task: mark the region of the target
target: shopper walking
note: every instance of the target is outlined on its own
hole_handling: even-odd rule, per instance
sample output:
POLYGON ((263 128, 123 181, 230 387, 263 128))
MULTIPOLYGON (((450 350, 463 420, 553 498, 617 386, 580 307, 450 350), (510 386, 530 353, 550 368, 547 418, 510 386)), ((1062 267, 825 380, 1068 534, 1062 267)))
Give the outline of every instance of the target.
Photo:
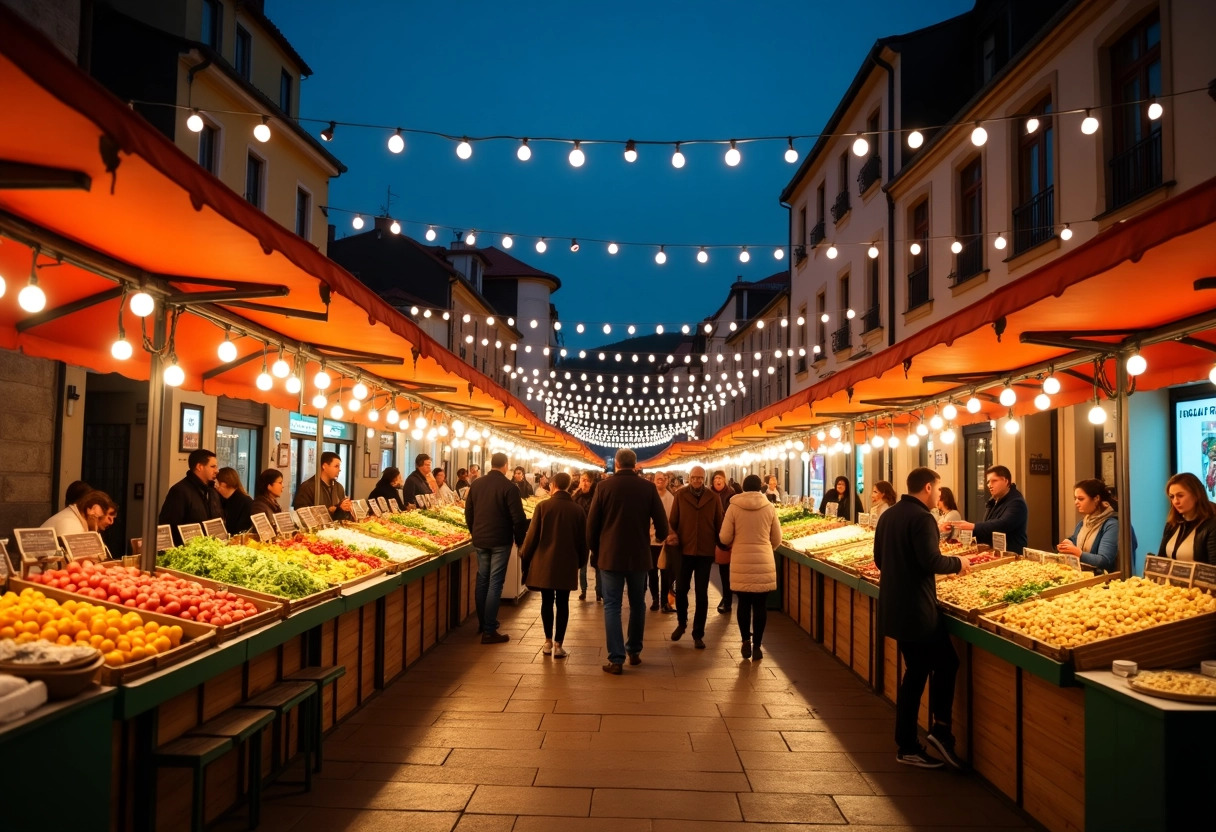
POLYGON ((192 451, 188 458, 188 471, 184 478, 171 486, 160 509, 158 520, 159 525, 170 525, 176 544, 182 543, 178 529, 180 525, 200 523, 210 519, 222 518, 223 514, 219 495, 213 486, 219 470, 214 452, 204 449, 192 451))
POLYGON ((218 470, 215 487, 221 498, 225 529, 230 536, 246 532, 252 527, 251 514, 253 499, 246 491, 237 470, 230 467, 225 467, 218 470))
POLYGON ((429 495, 435 492, 431 485, 432 477, 431 471, 432 461, 429 455, 424 453, 416 455, 415 462, 415 469, 406 477, 402 487, 402 498, 404 502, 403 508, 417 507, 416 496, 421 495, 429 495))
POLYGON ((587 520, 587 537, 592 555, 598 560, 600 578, 604 581, 604 616, 608 661, 602 670, 620 676, 626 656, 632 666, 640 664, 645 624, 645 598, 647 574, 652 564, 649 527, 652 522, 658 536, 667 537, 668 523, 657 490, 635 472, 636 456, 632 449, 622 448, 615 455, 616 474, 600 483, 593 498, 587 520), (622 596, 627 585, 630 610, 627 641, 623 638, 621 614, 622 596))
POLYGON ((676 594, 677 626, 671 635, 671 641, 678 641, 687 630, 688 592, 695 579, 696 607, 692 632, 695 648, 705 649, 703 637, 707 615, 709 578, 724 513, 721 499, 705 485, 705 469, 696 465, 689 472, 689 485, 676 493, 670 517, 670 530, 667 540, 668 547, 678 547, 682 558, 681 568, 676 594))
POLYGON ((954 529, 973 529, 975 542, 991 545, 993 533, 1005 533, 1008 552, 1020 555, 1028 540, 1028 508, 1023 496, 1012 481, 1012 474, 1006 466, 995 465, 985 469, 986 484, 991 496, 987 502, 984 521, 972 523, 966 521, 940 522, 941 531, 946 531, 948 526, 954 529))
POLYGON ((466 500, 465 516, 478 560, 475 599, 482 645, 509 641, 509 635, 498 632, 497 616, 512 543, 519 544, 523 542, 528 523, 524 513, 518 488, 507 478, 508 462, 506 453, 496 452, 490 459, 491 470, 471 484, 466 500))
POLYGON ((353 519, 351 502, 339 480, 341 472, 341 458, 336 452, 323 452, 320 458, 320 473, 303 481, 293 498, 292 506, 297 509, 308 506, 321 505, 326 507, 331 518, 335 522, 353 519))
POLYGON ((874 562, 882 573, 878 603, 879 635, 894 638, 905 663, 905 675, 897 691, 895 736, 898 762, 924 768, 939 768, 943 762, 928 755, 917 736, 917 714, 927 680, 930 688, 929 710, 933 721, 927 740, 947 763, 958 769, 963 765, 954 752, 955 741, 951 729, 955 679, 960 662, 937 610, 935 576, 939 574, 968 574, 968 559, 940 555, 938 527, 931 512, 939 497, 940 474, 924 467, 914 469, 907 477, 908 493, 879 519, 874 540, 874 562))
POLYGON ((541 616, 545 637, 542 653, 563 659, 568 655, 563 646, 569 615, 569 594, 576 588, 579 569, 587 561, 586 515, 569 494, 570 474, 560 471, 553 478, 552 496, 537 506, 519 553, 527 587, 541 592, 541 616))
POLYGON ((763 658, 762 643, 767 617, 767 595, 777 588, 775 549, 782 541, 780 524, 774 507, 762 489, 762 481, 758 475, 748 475, 742 484, 743 493, 733 497, 725 514, 720 534, 721 543, 730 547, 733 582, 732 588, 738 599, 737 621, 742 641, 741 656, 757 661, 763 658))
MULTIPOLYGON (((599 471, 584 471, 581 476, 577 489, 572 496, 576 504, 588 515, 595 490, 600 480, 599 471)), ((594 570, 595 584, 595 599, 597 604, 603 602, 602 588, 599 571, 593 557, 584 561, 579 570, 579 600, 586 600, 588 585, 588 568, 594 570)))
POLYGON ((267 468, 260 473, 255 483, 255 495, 250 508, 251 518, 258 514, 263 514, 273 523, 274 515, 282 511, 279 501, 284 489, 284 482, 282 472, 275 468, 267 468))
MULTIPOLYGON (((679 572, 679 558, 675 550, 665 551, 664 538, 659 537, 653 523, 651 523, 651 550, 654 567, 651 572, 650 584, 652 595, 651 611, 656 610, 656 604, 663 614, 670 614, 676 610, 670 605, 669 594, 673 591, 679 572)), ((670 478, 666 472, 659 471, 654 474, 653 483, 662 503, 665 516, 669 517, 674 501, 674 495, 668 488, 670 478)))
MULTIPOLYGON (((718 567, 722 598, 716 610, 721 614, 729 614, 732 610, 731 563, 731 548, 727 545, 719 545, 714 548, 715 562, 718 567)), ((729 484, 725 473, 719 470, 714 472, 711 479, 711 488, 722 502, 724 515, 730 504, 731 499, 738 494, 729 484)))

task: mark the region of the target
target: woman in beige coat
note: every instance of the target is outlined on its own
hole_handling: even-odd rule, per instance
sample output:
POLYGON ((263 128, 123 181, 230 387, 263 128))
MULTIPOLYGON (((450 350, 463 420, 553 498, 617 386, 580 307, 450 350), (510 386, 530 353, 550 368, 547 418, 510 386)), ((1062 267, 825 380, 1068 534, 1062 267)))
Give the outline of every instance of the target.
POLYGON ((743 482, 743 493, 732 498, 724 519, 719 537, 722 544, 731 547, 731 589, 738 599, 737 621, 742 639, 742 657, 760 660, 763 656, 761 645, 767 617, 767 594, 778 587, 774 549, 781 544, 781 531, 775 508, 761 491, 762 483, 759 476, 749 475, 743 482))

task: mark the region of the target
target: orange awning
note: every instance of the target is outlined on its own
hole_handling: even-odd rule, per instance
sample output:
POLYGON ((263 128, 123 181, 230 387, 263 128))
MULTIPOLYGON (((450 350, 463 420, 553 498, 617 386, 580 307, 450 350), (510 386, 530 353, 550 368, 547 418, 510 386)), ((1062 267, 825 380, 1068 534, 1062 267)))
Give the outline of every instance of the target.
MULTIPOLYGON (((140 320, 125 311, 124 324, 136 355, 123 363, 109 356, 118 326, 119 298, 112 297, 32 327, 14 299, 30 273, 31 251, 19 229, 26 225, 67 238, 66 247, 79 245, 166 281, 186 296, 216 289, 189 278, 226 281, 236 288, 252 283, 286 286, 286 296, 255 301, 275 308, 324 313, 322 286, 331 292, 327 320, 320 321, 222 304, 216 311, 273 332, 276 341, 405 358, 401 365, 343 360, 344 365, 391 383, 417 399, 478 420, 562 454, 600 464, 600 458, 580 442, 544 422, 504 388, 453 355, 411 321, 304 240, 281 227, 187 157, 172 142, 63 57, 55 47, 6 8, 0 6, 0 86, 5 92, 0 115, 0 161, 79 173, 91 179, 91 189, 0 186, 0 226, 10 233, 0 241, 0 273, 7 281, 7 300, 0 304, 0 346, 93 369, 146 380, 151 362, 139 342, 140 320), (107 171, 107 147, 118 163, 112 174, 107 171)), ((184 314, 176 331, 176 355, 186 374, 185 388, 265 402, 281 408, 298 409, 300 401, 280 388, 264 393, 253 385, 261 366, 262 343, 247 339, 237 345, 241 356, 256 355, 255 359, 224 368, 215 353, 224 331, 204 318, 184 314)), ((115 282, 71 261, 55 266, 53 255, 39 257, 39 283, 47 295, 48 312, 114 289, 115 282)), ((306 392, 319 365, 314 362, 304 370, 306 392)))

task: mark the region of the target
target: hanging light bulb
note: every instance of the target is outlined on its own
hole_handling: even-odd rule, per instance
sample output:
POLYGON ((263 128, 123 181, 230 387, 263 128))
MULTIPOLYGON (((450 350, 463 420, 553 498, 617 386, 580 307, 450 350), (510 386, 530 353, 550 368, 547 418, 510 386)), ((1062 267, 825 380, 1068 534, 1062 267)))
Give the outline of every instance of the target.
POLYGON ((1040 126, 1040 122, 1038 118, 1032 116, 1026 120, 1025 127, 1027 134, 1032 134, 1036 132, 1040 126))
POLYGON ((829 431, 829 436, 833 439, 840 439, 842 434, 840 427, 837 425, 833 425, 829 431))
POLYGON ((849 320, 853 320, 856 316, 855 310, 848 308, 845 313, 845 317, 849 320))
POLYGON ((828 259, 836 259, 838 255, 837 247, 830 245, 826 251, 826 255, 828 259))
POLYGON ((774 249, 774 259, 780 260, 784 258, 784 248, 778 247, 774 249))
POLYGON ((268 117, 263 116, 261 123, 255 126, 253 132, 254 136, 258 141, 263 143, 268 142, 271 136, 271 131, 268 122, 268 117))
POLYGON ((1066 223, 1060 233, 1061 240, 1066 241, 1070 240, 1073 236, 1073 232, 1067 223, 1066 223))
POLYGON ((1043 411, 1050 409, 1051 405, 1051 398, 1045 393, 1038 393, 1034 399, 1034 405, 1038 410, 1043 411))
POLYGON ((1059 393, 1061 389, 1061 384, 1058 378, 1053 375, 1049 375, 1043 380, 1042 387, 1042 391, 1049 395, 1055 395, 1059 393))
POLYGON ((701 246, 696 256, 697 261, 702 264, 707 263, 709 258, 706 250, 704 246, 701 246))
POLYGON ((880 435, 876 433, 874 437, 871 439, 870 444, 874 449, 880 449, 885 446, 885 439, 880 435))
POLYGON ((399 235, 401 231, 401 225, 399 221, 393 220, 389 227, 390 232, 395 235, 399 235))
POLYGON ((1211 371, 1210 370, 1209 376, 1209 380, 1212 384, 1216 385, 1216 367, 1215 365, 1211 371))
POLYGON ((624 153, 624 158, 626 162, 631 163, 635 162, 638 157, 635 141, 631 139, 626 142, 624 153))
POLYGON ((320 131, 320 137, 323 141, 330 142, 333 140, 336 127, 336 122, 332 121, 328 125, 320 131))
POLYGON ((359 411, 361 407, 361 402, 357 399, 353 398, 348 402, 347 409, 353 413, 359 411))
POLYGON ((933 430, 938 431, 942 429, 945 423, 941 415, 936 413, 930 420, 930 426, 933 430))
POLYGON ((974 414, 979 412, 982 408, 982 404, 978 398, 973 395, 966 401, 966 408, 969 413, 974 414))
POLYGON ((576 326, 576 332, 579 334, 583 334, 585 331, 585 325, 579 322, 576 326))
POLYGON ((475 229, 471 229, 466 235, 464 239, 465 244, 469 246, 475 246, 476 242, 476 233, 475 229))
POLYGON ((961 242, 956 240, 951 243, 951 252, 956 255, 961 253, 963 249, 963 246, 961 242))
POLYGON ((784 154, 784 158, 787 163, 793 164, 797 162, 799 158, 799 155, 793 144, 793 139, 791 136, 788 141, 788 147, 784 154))
POLYGON ((876 245, 872 245, 867 249, 867 254, 870 259, 877 259, 880 253, 878 248, 876 245))
POLYGON ((983 146, 986 142, 988 138, 988 134, 985 128, 977 122, 976 126, 973 130, 970 137, 974 146, 979 147, 983 146))
POLYGON ((165 368, 163 372, 163 380, 166 385, 172 387, 177 387, 184 383, 185 377, 184 371, 177 363, 176 355, 171 355, 169 364, 165 368))
POLYGON ((920 442, 920 437, 915 433, 909 433, 906 439, 907 446, 915 448, 919 446, 920 442))
POLYGON ((344 410, 340 403, 334 403, 330 409, 329 414, 332 419, 338 420, 344 417, 344 410))
POLYGON ((750 254, 747 250, 747 246, 743 246, 740 251, 739 258, 740 262, 746 263, 750 261, 750 254))
POLYGON ((922 420, 917 426, 915 431, 916 435, 923 437, 927 436, 929 432, 929 429, 922 420))
POLYGON ((948 428, 940 433, 939 438, 942 443, 948 445, 953 444, 956 438, 953 428, 947 427, 948 428))
POLYGON ((394 425, 400 421, 400 415, 395 408, 390 408, 384 417, 387 424, 394 425))
POLYGON ((311 403, 313 407, 319 410, 323 409, 327 403, 327 399, 325 395, 321 393, 315 393, 312 399, 311 403))
POLYGON ((730 148, 725 152, 724 160, 727 165, 733 167, 738 165, 741 160, 741 156, 740 152, 737 148, 735 139, 730 141, 730 148))
POLYGON ((269 391, 273 386, 273 377, 265 370, 265 363, 262 371, 258 375, 255 383, 258 389, 264 391, 269 391))
POLYGON ((405 143, 401 128, 397 128, 395 132, 390 137, 387 142, 388 149, 395 154, 400 154, 405 149, 405 143))
POLYGON ((1163 114, 1163 107, 1159 102, 1154 99, 1149 105, 1147 109, 1147 114, 1149 119, 1155 121, 1160 119, 1163 114))
POLYGON ((329 374, 323 369, 318 371, 314 377, 314 386, 320 390, 327 389, 331 383, 332 380, 329 374))
POLYGON ((1082 122, 1081 129, 1084 134, 1089 135, 1096 133, 1099 128, 1099 122, 1097 118, 1093 116, 1090 110, 1086 110, 1086 115, 1082 122))
POLYGON ((578 252, 580 248, 578 241, 575 239, 571 239, 570 252, 578 252))
POLYGON ((1145 358, 1137 351, 1127 358, 1125 366, 1128 374, 1134 377, 1143 374, 1147 368, 1147 363, 1145 358))
POLYGON ((202 131, 205 125, 204 121, 200 115, 199 111, 196 107, 186 121, 186 125, 191 132, 198 133, 202 131))
POLYGON ((233 361, 237 356, 237 349, 234 343, 230 339, 230 332, 226 332, 224 341, 218 346, 217 353, 220 360, 225 363, 233 361))
POLYGON ((660 246, 660 250, 656 254, 654 259, 656 263, 660 265, 665 264, 667 260, 667 256, 664 249, 664 246, 660 246))
POLYGON ((510 249, 513 245, 513 238, 509 235, 504 235, 501 241, 502 247, 505 249, 510 249))
POLYGON ((360 379, 353 387, 351 393, 354 398, 360 401, 366 399, 369 393, 368 387, 360 379))
POLYGON ((909 248, 910 254, 913 256, 917 256, 921 253, 922 249, 921 245, 917 242, 913 242, 909 248))
POLYGON ((152 296, 141 289, 130 296, 129 307, 132 313, 138 317, 142 318, 147 317, 153 313, 155 309, 155 302, 152 296))
POLYGON ((918 130, 912 130, 908 135, 907 140, 908 146, 912 149, 918 149, 923 145, 924 137, 922 133, 918 130))
POLYGON ((355 230, 360 230, 365 226, 365 222, 361 215, 356 214, 352 220, 352 225, 355 230))
POLYGON ((606 335, 611 333, 612 329, 610 323, 605 323, 602 328, 603 333, 606 335))
POLYGON ((425 233, 425 237, 428 242, 432 242, 436 239, 437 235, 436 230, 434 226, 428 226, 427 230, 425 233))
POLYGON ((864 135, 859 134, 852 145, 852 150, 855 156, 859 157, 863 157, 867 155, 869 151, 869 143, 864 135))
POLYGON ((469 159, 473 152, 472 146, 466 137, 457 145, 456 154, 460 159, 465 160, 469 159))
POLYGON ((1003 250, 1007 247, 1007 242, 1002 233, 997 236, 994 241, 994 247, 999 250, 1003 250))
POLYGON ((942 417, 948 421, 952 421, 957 418, 958 412, 956 407, 952 402, 947 402, 942 409, 942 417))
POLYGON ((674 168, 680 169, 684 167, 686 161, 684 156, 680 149, 680 143, 675 143, 675 150, 671 158, 671 162, 674 168))
POLYGON ((283 356, 282 348, 281 347, 277 359, 273 364, 271 370, 273 376, 282 379, 290 375, 291 367, 286 361, 283 356))
POLYGON ((1005 423, 1004 428, 1007 433, 1011 435, 1016 435, 1020 430, 1020 423, 1014 416, 1012 412, 1010 412, 1005 423))
POLYGON ((1016 391, 1011 387, 1006 385, 1002 390, 999 396, 999 401, 1002 406, 1011 407, 1016 403, 1017 399, 1016 391))
POLYGON ((290 394, 294 395, 299 393, 302 388, 302 383, 299 377, 293 374, 292 376, 288 377, 285 383, 286 391, 290 394))
POLYGON ((547 243, 543 237, 536 242, 535 247, 536 252, 542 254, 547 250, 547 243))
POLYGON ((614 241, 608 244, 607 250, 610 255, 616 255, 619 251, 619 246, 614 241))
POLYGON ((568 159, 570 165, 577 168, 582 166, 585 162, 585 155, 581 148, 580 141, 574 141, 574 148, 569 152, 568 159))
POLYGON ((133 354, 133 349, 131 344, 126 340, 125 335, 120 333, 118 339, 114 341, 111 347, 111 354, 113 358, 119 361, 124 361, 130 359, 133 354))
POLYGON ((18 305, 25 311, 31 313, 41 312, 45 308, 46 302, 46 297, 44 292, 38 284, 36 274, 32 268, 28 284, 22 288, 18 295, 18 305))

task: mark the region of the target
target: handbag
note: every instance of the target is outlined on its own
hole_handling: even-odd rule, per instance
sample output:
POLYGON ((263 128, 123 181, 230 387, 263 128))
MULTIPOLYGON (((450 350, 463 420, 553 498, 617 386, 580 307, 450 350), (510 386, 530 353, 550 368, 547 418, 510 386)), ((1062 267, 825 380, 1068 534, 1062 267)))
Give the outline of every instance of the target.
POLYGON ((715 563, 722 565, 729 565, 731 561, 731 548, 715 545, 714 559, 715 563))

